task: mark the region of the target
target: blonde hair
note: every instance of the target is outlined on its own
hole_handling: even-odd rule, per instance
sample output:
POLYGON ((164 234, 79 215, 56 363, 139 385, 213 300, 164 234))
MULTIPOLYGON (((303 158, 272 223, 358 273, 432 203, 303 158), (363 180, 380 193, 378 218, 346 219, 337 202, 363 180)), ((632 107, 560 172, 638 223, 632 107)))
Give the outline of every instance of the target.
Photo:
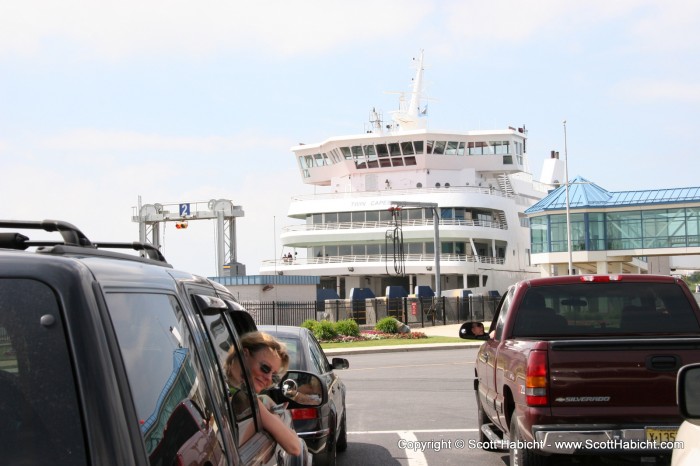
MULTIPOLYGON (((289 365, 289 355, 287 351, 286 345, 267 333, 257 331, 244 334, 240 340, 242 348, 248 350, 252 354, 256 353, 261 350, 268 349, 273 351, 280 358, 281 362, 280 368, 277 374, 281 377, 286 373, 289 365)), ((230 365, 235 357, 230 350, 226 360, 226 368, 230 365)))

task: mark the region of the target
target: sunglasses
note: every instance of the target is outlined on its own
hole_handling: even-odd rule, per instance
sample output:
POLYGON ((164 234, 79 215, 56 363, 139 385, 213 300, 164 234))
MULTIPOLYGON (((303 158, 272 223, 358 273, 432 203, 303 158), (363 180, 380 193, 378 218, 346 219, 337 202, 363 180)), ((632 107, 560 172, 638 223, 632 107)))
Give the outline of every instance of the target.
POLYGON ((272 379, 273 383, 278 384, 281 379, 278 373, 273 373, 272 368, 267 364, 263 362, 259 362, 259 367, 261 371, 265 374, 271 374, 272 372, 272 379))

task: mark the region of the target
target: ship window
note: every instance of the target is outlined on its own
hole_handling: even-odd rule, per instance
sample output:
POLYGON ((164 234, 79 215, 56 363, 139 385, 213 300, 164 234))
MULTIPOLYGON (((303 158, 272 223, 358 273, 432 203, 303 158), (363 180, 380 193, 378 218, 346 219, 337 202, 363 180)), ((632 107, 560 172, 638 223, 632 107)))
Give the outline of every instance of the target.
POLYGON ((390 143, 389 145, 388 143, 389 152, 391 156, 401 156, 401 153, 400 148, 398 143, 390 143))
POLYGON ((442 253, 447 254, 452 254, 454 251, 454 243, 450 242, 442 242, 441 245, 441 249, 442 253))
POLYGON ((340 149, 344 157, 344 159, 348 160, 352 160, 352 156, 349 147, 341 147, 340 149))
POLYGON ((403 166, 404 164, 403 159, 400 157, 396 157, 391 159, 392 163, 392 166, 403 166))
POLYGON ((457 155, 462 156, 464 155, 465 151, 465 142, 459 142, 459 145, 457 151, 457 155))
POLYGON ((323 158, 323 165, 328 166, 326 165, 330 165, 330 163, 328 159, 328 157, 326 153, 324 153, 322 154, 323 158))
POLYGON ((408 218, 412 220, 418 220, 422 219, 422 215, 423 213, 422 209, 410 209, 406 212, 408 212, 408 218))
POLYGON ((328 256, 334 256, 338 255, 338 247, 336 246, 328 245, 330 246, 325 246, 325 255, 328 256))
POLYGON ((445 148, 445 141, 436 141, 433 150, 433 154, 444 154, 445 148))
POLYGON ((377 144, 376 146, 377 154, 381 157, 387 157, 389 153, 386 144, 377 144))
POLYGON ((376 255, 380 254, 380 246, 377 244, 370 244, 366 245, 366 254, 369 255, 376 255))
POLYGON ((441 215, 440 215, 442 219, 452 219, 454 213, 452 208, 442 208, 441 211, 441 215))
POLYGON ((414 150, 413 145, 411 141, 406 141, 408 142, 402 142, 401 144, 401 148, 404 155, 412 155, 414 154, 414 150))
POLYGON ((380 216, 380 221, 385 222, 391 222, 392 220, 392 213, 387 210, 384 210, 379 212, 380 216))
POLYGON ((357 244, 352 246, 352 254, 355 255, 359 255, 364 256, 366 253, 364 244, 357 244))
POLYGON ((425 245, 425 253, 428 254, 434 254, 434 243, 430 242, 431 243, 424 243, 425 245))
POLYGON ((417 154, 419 154, 423 153, 423 141, 413 141, 414 146, 416 155, 417 154))
POLYGON ((503 164, 506 165, 512 165, 513 163, 513 156, 511 155, 503 155, 503 164))
POLYGON ((428 154, 432 154, 433 149, 434 145, 434 141, 428 140, 430 141, 427 141, 426 149, 426 153, 428 154))
POLYGON ((351 218, 353 223, 363 223, 365 220, 365 214, 364 210, 359 212, 352 212, 351 214, 351 218))
POLYGON ((378 161, 374 160, 373 161, 369 161, 367 165, 368 168, 377 168, 379 166, 378 161))
POLYGON ((389 167, 391 166, 391 162, 390 159, 386 158, 382 158, 384 159, 380 159, 381 168, 382 167, 389 167))
POLYGON ((309 155, 308 156, 304 156, 305 168, 311 168, 314 166, 313 157, 314 156, 309 155))
POLYGON ((460 242, 456 242, 458 243, 455 243, 455 254, 461 255, 465 255, 465 243, 460 242))
POLYGON ((366 214, 366 221, 369 222, 377 222, 379 219, 379 212, 377 211, 367 211, 366 214))
POLYGON ((408 254, 422 254, 423 250, 423 243, 406 243, 407 249, 408 254))
POLYGON ((325 222, 328 223, 336 223, 338 220, 338 214, 336 213, 325 213, 325 222))
POLYGON ((406 166, 415 165, 416 165, 416 158, 412 156, 408 156, 410 157, 405 157, 404 160, 406 166))
POLYGON ((351 245, 339 245, 338 248, 338 255, 341 256, 348 256, 352 254, 352 250, 351 245))
POLYGON ((322 220, 322 214, 313 214, 311 218, 312 218, 312 223, 315 224, 319 224, 323 223, 322 220))
POLYGON ((360 146, 353 146, 352 145, 351 150, 353 157, 356 161, 365 159, 365 157, 362 151, 362 147, 360 146))
POLYGON ((449 141, 446 146, 445 153, 447 155, 456 155, 457 152, 458 142, 454 141, 449 141))
POLYGON ((368 156, 376 156, 377 154, 374 145, 366 145, 364 146, 363 146, 365 154, 368 156))
POLYGON ((346 223, 351 221, 351 216, 350 212, 342 212, 338 213, 338 222, 342 223, 346 223))

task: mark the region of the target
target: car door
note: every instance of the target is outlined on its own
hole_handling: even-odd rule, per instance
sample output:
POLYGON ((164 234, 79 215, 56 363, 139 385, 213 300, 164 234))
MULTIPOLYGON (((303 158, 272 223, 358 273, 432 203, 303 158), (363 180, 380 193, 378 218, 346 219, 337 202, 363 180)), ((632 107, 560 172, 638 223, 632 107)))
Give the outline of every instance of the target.
POLYGON ((334 434, 337 435, 344 412, 344 398, 345 396, 343 383, 333 370, 317 340, 312 332, 305 332, 312 363, 324 381, 328 389, 329 404, 332 410, 335 414, 334 419, 335 424, 334 429, 334 434))

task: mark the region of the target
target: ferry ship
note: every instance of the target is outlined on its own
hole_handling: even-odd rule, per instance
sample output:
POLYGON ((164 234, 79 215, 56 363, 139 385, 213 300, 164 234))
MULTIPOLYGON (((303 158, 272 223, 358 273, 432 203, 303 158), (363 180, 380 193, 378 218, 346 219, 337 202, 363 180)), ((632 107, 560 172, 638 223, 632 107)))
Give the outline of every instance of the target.
POLYGON ((297 159, 302 181, 316 186, 317 194, 292 197, 288 216, 304 222, 283 228, 281 239, 284 249, 283 257, 262 262, 260 274, 311 275, 320 277, 320 289, 334 290, 339 298, 350 298, 351 289, 369 289, 375 297, 385 296, 390 287, 402 287, 408 293, 414 293, 418 287, 428 287, 439 295, 450 296, 468 290, 473 294, 501 294, 516 280, 539 276, 538 269, 530 264, 530 229, 524 211, 543 197, 562 180, 563 166, 555 152, 545 162, 540 180, 536 181, 528 171, 527 132, 525 126, 491 130, 437 131, 428 128, 426 99, 423 87, 424 64, 422 50, 415 62, 416 71, 411 90, 401 96, 399 109, 391 113, 391 123, 385 125, 380 111, 372 110, 364 133, 331 138, 319 143, 298 145, 291 149, 297 159))

